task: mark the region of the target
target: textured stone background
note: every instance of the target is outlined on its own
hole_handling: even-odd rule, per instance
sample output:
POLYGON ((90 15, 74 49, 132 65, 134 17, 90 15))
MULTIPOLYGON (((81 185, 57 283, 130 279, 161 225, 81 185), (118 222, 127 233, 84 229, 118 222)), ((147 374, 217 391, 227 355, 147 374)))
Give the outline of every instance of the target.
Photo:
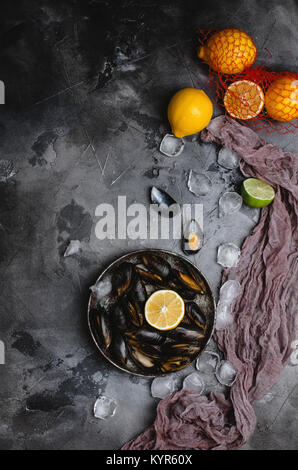
MULTIPOLYGON (((227 189, 238 188, 242 178, 238 171, 227 172, 216 164, 216 147, 189 140, 182 156, 172 161, 158 152, 161 137, 170 129, 166 118, 166 106, 171 95, 180 88, 188 86, 200 87, 209 92, 206 67, 195 58, 195 33, 197 28, 232 26, 243 28, 253 35, 259 49, 258 61, 277 68, 297 71, 297 2, 289 0, 242 1, 150 0, 145 1, 47 0, 10 2, 2 0, 1 11, 0 76, 6 85, 6 105, 0 108, 0 156, 14 162, 19 172, 10 183, 0 185, 0 279, 1 295, 0 338, 6 344, 6 365, 0 367, 0 449, 116 449, 153 421, 157 400, 150 397, 150 382, 116 371, 100 356, 91 342, 86 325, 86 311, 89 287, 108 263, 130 250, 151 246, 180 251, 180 242, 114 241, 98 241, 94 235, 96 206, 102 202, 115 204, 118 195, 126 195, 128 204, 135 201, 148 204, 148 190, 154 184, 166 188, 179 202, 203 202, 206 244, 195 261, 210 281, 216 294, 222 270, 216 263, 216 247, 223 241, 241 242, 254 226, 256 212, 244 206, 238 215, 219 220, 217 216, 217 199, 227 189), (207 172, 213 183, 212 195, 199 200, 186 190, 187 173, 191 168, 207 172), (116 416, 106 423, 92 418, 93 403, 100 391, 116 398, 119 404, 116 416), (84 250, 80 255, 68 258, 61 257, 70 239, 84 241, 84 250)), ((265 398, 255 405, 259 424, 245 449, 297 449, 297 416, 298 402, 297 369, 287 365, 279 381, 265 398)), ((290 151, 297 151, 297 137, 291 134, 286 136, 271 135, 267 139, 290 151)), ((215 106, 215 115, 223 112, 215 106)))

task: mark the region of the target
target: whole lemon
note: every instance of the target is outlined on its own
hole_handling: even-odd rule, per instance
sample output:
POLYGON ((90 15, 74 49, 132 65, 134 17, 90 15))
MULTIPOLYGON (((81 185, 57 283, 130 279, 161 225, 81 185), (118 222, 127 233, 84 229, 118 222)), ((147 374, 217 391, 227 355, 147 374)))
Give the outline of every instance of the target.
POLYGON ((276 121, 287 122, 292 120, 298 118, 298 74, 290 73, 280 77, 273 82, 268 89, 265 95, 265 104, 268 115, 276 121))
POLYGON ((202 59, 214 70, 224 74, 235 74, 243 72, 245 68, 250 67, 256 59, 257 51, 256 47, 251 37, 245 32, 235 28, 227 28, 213 34, 208 40, 206 44, 199 49, 198 53, 198 57, 202 59))
POLYGON ((213 106, 211 101, 203 90, 192 88, 184 88, 177 92, 172 98, 168 106, 168 118, 174 135, 179 138, 197 133, 206 127, 210 122, 213 112, 213 106))

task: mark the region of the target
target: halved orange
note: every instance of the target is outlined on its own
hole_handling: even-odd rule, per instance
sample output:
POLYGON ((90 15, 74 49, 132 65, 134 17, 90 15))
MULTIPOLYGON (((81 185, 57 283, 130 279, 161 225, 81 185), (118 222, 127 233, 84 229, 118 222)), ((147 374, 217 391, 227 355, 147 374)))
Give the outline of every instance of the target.
POLYGON ((224 98, 224 105, 231 117, 243 120, 251 119, 257 116, 263 109, 265 100, 262 88, 254 82, 247 80, 240 80, 231 84, 226 91, 224 98))
POLYGON ((145 317, 149 325, 159 330, 167 331, 176 328, 183 319, 185 311, 185 305, 183 300, 175 291, 169 290, 160 290, 153 293, 146 302, 145 309, 145 317))

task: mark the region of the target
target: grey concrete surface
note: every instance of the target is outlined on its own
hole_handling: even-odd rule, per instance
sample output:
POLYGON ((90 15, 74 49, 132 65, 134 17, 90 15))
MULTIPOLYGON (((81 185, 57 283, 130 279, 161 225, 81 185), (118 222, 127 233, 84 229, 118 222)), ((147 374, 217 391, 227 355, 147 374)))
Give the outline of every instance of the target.
MULTIPOLYGON (((180 202, 204 203, 205 245, 194 261, 210 280, 216 296, 222 271, 216 260, 216 247, 223 242, 241 243, 254 226, 257 212, 244 206, 239 214, 218 220, 217 199, 225 190, 239 188, 242 178, 239 170, 227 171, 216 165, 216 146, 199 143, 199 139, 188 139, 183 155, 171 160, 158 151, 161 138, 170 129, 166 117, 166 107, 170 97, 178 89, 189 86, 203 88, 213 98, 208 86, 207 68, 194 57, 196 28, 239 27, 253 35, 259 49, 258 62, 281 69, 297 70, 297 2, 289 0, 199 2, 195 0, 173 1, 43 1, 20 2, 16 9, 13 2, 3 1, 0 26, 3 33, 11 31, 0 44, 1 63, 0 77, 6 84, 6 105, 0 107, 0 157, 13 161, 19 173, 9 182, 0 184, 0 281, 1 293, 0 316, 0 338, 6 346, 6 365, 0 365, 0 449, 116 449, 152 423, 158 401, 150 396, 150 381, 119 372, 101 357, 92 343, 86 324, 86 311, 90 287, 107 264, 128 251, 148 247, 159 247, 181 252, 180 241, 110 240, 99 241, 95 235, 95 209, 101 202, 116 204, 118 195, 127 195, 127 205, 136 202, 149 204, 148 190, 154 184, 165 189, 180 202), (213 193, 198 199, 187 190, 187 174, 190 169, 205 172, 213 182, 213 193), (100 392, 113 397, 118 401, 117 415, 105 422, 94 419, 91 412, 94 402, 100 392), (67 258, 62 257, 67 244, 75 238, 83 242, 83 253, 67 258)), ((298 415, 297 367, 287 366, 271 392, 255 405, 258 422, 257 428, 244 449, 297 449, 298 415)), ((268 140, 290 151, 297 151, 297 135, 265 135, 268 140)), ((215 116, 223 112, 215 105, 215 116)))

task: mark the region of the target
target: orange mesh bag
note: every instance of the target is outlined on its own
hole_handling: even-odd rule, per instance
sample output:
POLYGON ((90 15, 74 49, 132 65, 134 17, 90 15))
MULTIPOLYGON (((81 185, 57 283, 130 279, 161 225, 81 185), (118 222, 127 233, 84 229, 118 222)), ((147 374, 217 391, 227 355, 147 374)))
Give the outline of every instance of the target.
POLYGON ((210 84, 215 88, 219 104, 224 105, 226 113, 257 131, 264 129, 269 134, 276 131, 280 134, 294 133, 298 128, 298 74, 287 72, 276 72, 269 70, 262 66, 252 67, 257 55, 257 48, 251 37, 245 32, 235 28, 229 28, 218 31, 214 30, 199 30, 199 40, 198 57, 209 65, 210 84))

